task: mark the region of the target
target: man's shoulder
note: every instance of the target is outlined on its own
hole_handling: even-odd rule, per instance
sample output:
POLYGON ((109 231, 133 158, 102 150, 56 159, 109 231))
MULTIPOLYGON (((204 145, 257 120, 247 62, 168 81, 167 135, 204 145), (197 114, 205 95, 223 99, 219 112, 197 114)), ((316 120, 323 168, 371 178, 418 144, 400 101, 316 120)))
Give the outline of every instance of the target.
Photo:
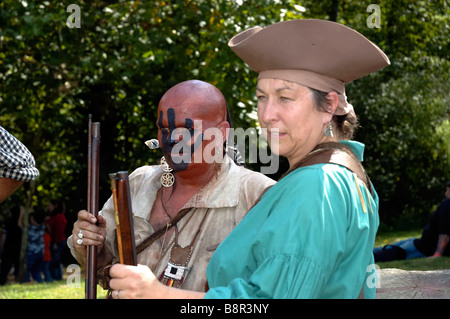
POLYGON ((250 170, 250 169, 240 166, 239 167, 239 174, 242 182, 245 184, 249 183, 257 185, 261 185, 265 187, 272 185, 276 183, 276 181, 259 172, 250 170))
POLYGON ((162 173, 159 165, 145 165, 135 169, 129 176, 130 183, 134 184, 139 183, 143 183, 146 181, 152 180, 155 178, 159 178, 159 175, 162 173))
POLYGON ((157 171, 160 166, 158 165, 145 165, 137 168, 133 171, 132 172, 130 176, 135 176, 153 174, 157 171))

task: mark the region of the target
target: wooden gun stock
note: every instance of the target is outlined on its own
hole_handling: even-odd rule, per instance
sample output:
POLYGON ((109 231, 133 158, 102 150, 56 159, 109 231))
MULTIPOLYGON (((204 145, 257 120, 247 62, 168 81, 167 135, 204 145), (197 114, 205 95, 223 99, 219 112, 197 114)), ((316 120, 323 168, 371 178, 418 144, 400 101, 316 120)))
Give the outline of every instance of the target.
MULTIPOLYGON (((87 211, 96 217, 98 216, 98 202, 99 180, 99 167, 100 145, 100 122, 91 123, 91 117, 89 117, 88 140, 88 188, 87 211)), ((86 299, 97 299, 97 246, 87 246, 86 274, 85 295, 86 299)))
POLYGON ((114 201, 115 211, 117 212, 117 216, 115 216, 116 224, 117 244, 118 242, 119 257, 120 263, 130 265, 137 265, 137 261, 132 210, 128 172, 122 171, 115 174, 110 174, 113 193, 113 200, 114 198, 114 192, 116 192, 116 200, 114 201), (113 185, 115 181, 115 185, 113 185))

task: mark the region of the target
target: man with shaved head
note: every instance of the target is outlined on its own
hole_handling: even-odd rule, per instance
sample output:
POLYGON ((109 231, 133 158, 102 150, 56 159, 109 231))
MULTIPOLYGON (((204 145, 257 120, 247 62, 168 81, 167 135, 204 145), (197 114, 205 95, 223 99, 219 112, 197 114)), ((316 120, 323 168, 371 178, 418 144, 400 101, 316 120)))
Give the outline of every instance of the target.
MULTIPOLYGON (((221 92, 211 84, 196 79, 177 84, 166 92, 160 101, 157 113, 158 139, 164 158, 161 165, 139 167, 130 176, 130 187, 134 219, 135 240, 138 252, 138 264, 147 266, 155 273, 163 284, 173 287, 199 291, 204 291, 206 282, 206 267, 216 248, 241 220, 266 188, 276 182, 259 173, 254 172, 235 164, 225 150, 228 127, 226 102, 221 92)), ((86 245, 98 245, 98 261, 99 273, 118 262, 115 230, 113 201, 111 197, 105 204, 97 219, 84 210, 80 211, 68 244, 74 257, 83 265, 86 259, 86 245), (77 236, 81 231, 83 239, 79 241, 77 236)), ((106 280, 101 280, 104 287, 106 280)), ((118 293, 114 298, 121 298, 118 293)))

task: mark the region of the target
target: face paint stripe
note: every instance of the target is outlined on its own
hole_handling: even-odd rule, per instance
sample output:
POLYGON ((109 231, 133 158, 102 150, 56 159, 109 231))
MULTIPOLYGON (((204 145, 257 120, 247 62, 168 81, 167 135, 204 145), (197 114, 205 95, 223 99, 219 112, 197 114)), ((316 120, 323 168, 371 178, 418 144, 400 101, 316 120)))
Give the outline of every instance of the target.
POLYGON ((174 171, 179 171, 187 169, 188 165, 191 163, 193 154, 198 147, 201 146, 204 140, 204 136, 203 132, 197 137, 195 142, 189 148, 187 145, 194 135, 193 125, 194 123, 192 119, 188 118, 185 119, 185 128, 189 130, 189 135, 187 134, 183 136, 182 140, 177 143, 174 139, 177 134, 175 133, 176 127, 176 119, 175 110, 172 108, 167 108, 167 115, 169 130, 161 130, 163 127, 163 111, 160 111, 160 117, 158 123, 160 130, 162 134, 161 141, 161 148, 166 158, 171 165, 174 171), (187 155, 185 160, 184 158, 181 163, 173 163, 171 156, 173 148, 176 144, 179 144, 177 148, 182 147, 182 149, 190 149, 191 153, 187 155))

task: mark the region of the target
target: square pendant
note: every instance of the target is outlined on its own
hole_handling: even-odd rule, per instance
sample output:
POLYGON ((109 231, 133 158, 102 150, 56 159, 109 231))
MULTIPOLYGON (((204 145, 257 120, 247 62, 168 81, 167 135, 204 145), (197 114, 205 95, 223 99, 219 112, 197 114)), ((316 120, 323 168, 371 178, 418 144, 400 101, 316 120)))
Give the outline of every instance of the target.
POLYGON ((164 275, 165 277, 180 281, 182 279, 184 272, 187 268, 188 267, 179 266, 174 264, 169 261, 164 273, 164 275))

